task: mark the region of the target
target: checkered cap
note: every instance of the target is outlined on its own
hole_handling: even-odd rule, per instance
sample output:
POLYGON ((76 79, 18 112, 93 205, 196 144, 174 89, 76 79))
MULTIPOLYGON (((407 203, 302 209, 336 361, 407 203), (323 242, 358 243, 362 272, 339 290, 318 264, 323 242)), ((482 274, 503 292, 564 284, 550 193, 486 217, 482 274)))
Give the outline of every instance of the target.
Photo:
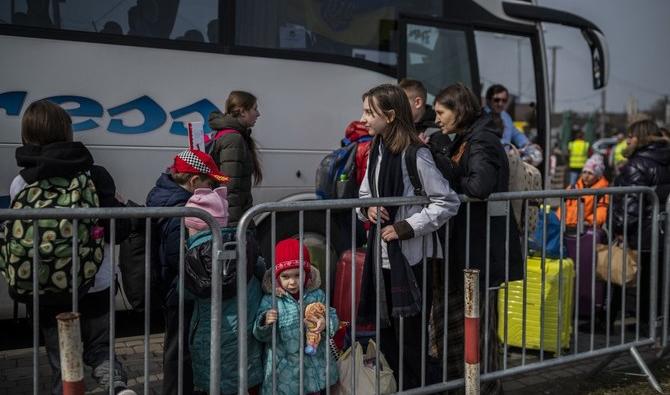
POLYGON ((201 174, 207 175, 217 182, 222 183, 228 182, 229 178, 220 173, 216 164, 210 155, 201 151, 189 149, 181 152, 174 158, 173 170, 178 173, 201 174))

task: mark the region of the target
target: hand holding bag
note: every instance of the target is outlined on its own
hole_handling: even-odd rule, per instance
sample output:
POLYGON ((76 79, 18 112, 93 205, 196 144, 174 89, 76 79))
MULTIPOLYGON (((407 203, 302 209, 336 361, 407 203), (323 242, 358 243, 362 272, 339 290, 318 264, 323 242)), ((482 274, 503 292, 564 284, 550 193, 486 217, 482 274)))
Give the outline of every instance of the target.
POLYGON ((610 257, 611 255, 611 279, 612 283, 619 285, 635 286, 635 282, 637 275, 638 266, 637 259, 637 251, 627 247, 626 259, 624 263, 624 247, 619 243, 611 244, 611 254, 607 244, 597 244, 597 259, 596 272, 599 279, 607 281, 608 277, 610 257), (624 266, 625 268, 625 281, 624 278, 624 266))

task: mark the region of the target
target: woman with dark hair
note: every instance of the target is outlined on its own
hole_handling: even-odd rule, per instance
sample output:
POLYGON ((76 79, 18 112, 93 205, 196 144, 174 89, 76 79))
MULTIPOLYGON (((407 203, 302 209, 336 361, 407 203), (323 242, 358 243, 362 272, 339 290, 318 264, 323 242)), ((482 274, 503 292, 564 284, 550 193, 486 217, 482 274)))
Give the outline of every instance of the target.
MULTIPOLYGON (((652 120, 641 120, 631 124, 627 130, 627 146, 623 153, 627 160, 621 168, 619 173, 614 182, 615 186, 646 186, 654 188, 661 204, 665 204, 670 192, 670 140, 663 135, 659 127, 652 120)), ((659 219, 653 217, 653 209, 650 199, 646 197, 640 202, 638 194, 614 195, 612 216, 615 235, 623 239, 625 221, 628 247, 638 250, 638 227, 641 221, 642 241, 641 248, 638 252, 638 266, 641 270, 640 306, 649 306, 649 297, 650 253, 652 236, 651 232, 652 222, 659 219), (641 202, 643 204, 642 218, 639 211, 641 202)), ((647 324, 649 309, 644 308, 640 311, 642 323, 647 324)), ((659 236, 659 257, 663 256, 664 246, 663 239, 659 236)), ((661 307, 662 292, 658 291, 658 307, 661 307)), ((659 264, 659 287, 662 272, 663 266, 659 264)))
MULTIPOLYGON (((483 112, 478 99, 470 89, 459 83, 448 87, 439 92, 435 100, 436 122, 444 134, 455 136, 453 142, 447 146, 430 145, 437 165, 457 193, 476 199, 487 199, 491 193, 508 192, 509 169, 507 156, 500 140, 502 131, 492 115, 483 112)), ((523 269, 519 235, 514 217, 510 212, 508 226, 505 216, 490 217, 490 229, 487 236, 487 202, 474 202, 470 204, 469 217, 467 204, 461 205, 452 225, 451 243, 452 259, 449 264, 450 291, 449 298, 449 316, 450 350, 456 347, 455 353, 448 356, 450 366, 462 365, 462 339, 463 294, 463 269, 467 267, 479 269, 483 304, 485 287, 498 286, 503 282, 523 278, 523 269), (481 248, 489 236, 490 248, 481 248), (509 248, 504 244, 509 239, 509 248), (506 269, 507 257, 509 265, 506 269)), ((495 292, 489 292, 489 328, 481 328, 490 331, 490 348, 486 351, 489 358, 488 371, 496 369, 497 347, 495 331, 495 292)), ((486 393, 497 392, 496 387, 486 393)))
MULTIPOLYGON (((381 348, 397 378, 399 373, 399 317, 403 317, 405 332, 403 348, 404 389, 418 387, 421 383, 421 338, 422 324, 421 316, 423 279, 424 235, 426 246, 425 255, 439 259, 443 257, 439 241, 430 235, 447 222, 456 212, 460 203, 457 196, 436 167, 428 149, 423 146, 414 129, 409 102, 403 90, 395 85, 386 84, 374 88, 363 94, 363 113, 361 122, 375 135, 369 155, 368 164, 359 192, 359 198, 380 197, 408 197, 416 196, 406 161, 407 152, 411 145, 419 146, 416 151, 416 169, 425 195, 431 200, 428 205, 418 205, 359 208, 359 219, 373 224, 370 229, 361 288, 358 316, 359 324, 376 323, 375 264, 377 260, 377 222, 381 220, 381 253, 379 258, 382 268, 381 289, 385 297, 380 298, 381 334, 381 348)), ((429 285, 426 290, 426 317, 430 311, 432 298, 429 285)), ((429 373, 425 383, 435 382, 437 378, 429 373)), ((432 270, 426 267, 429 276, 432 270)), ((432 284, 429 277, 426 284, 432 284)))
POLYGON ((251 134, 251 129, 255 124, 260 115, 256 97, 250 93, 242 91, 232 91, 225 102, 225 115, 218 111, 212 112, 209 116, 209 125, 213 131, 213 137, 216 141, 211 155, 217 163, 222 173, 231 178, 227 185, 228 189, 229 215, 229 226, 235 227, 245 211, 252 207, 253 201, 251 192, 252 184, 257 185, 262 181, 262 172, 256 143, 251 134))

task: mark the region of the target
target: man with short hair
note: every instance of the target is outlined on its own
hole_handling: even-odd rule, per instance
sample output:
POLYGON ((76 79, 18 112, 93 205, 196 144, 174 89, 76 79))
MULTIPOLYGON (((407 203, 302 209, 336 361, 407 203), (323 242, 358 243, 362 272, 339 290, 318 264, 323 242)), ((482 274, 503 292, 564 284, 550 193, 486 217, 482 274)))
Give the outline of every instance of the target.
POLYGON ((506 110, 509 99, 509 93, 506 87, 500 84, 494 84, 486 91, 486 105, 483 110, 489 113, 499 114, 503 124, 503 133, 501 141, 504 145, 511 144, 520 149, 525 148, 529 143, 528 138, 520 131, 515 127, 511 116, 506 110))
MULTIPOLYGON (((180 232, 181 226, 181 217, 161 218, 155 223, 155 233, 158 240, 152 255, 157 258, 156 267, 151 268, 158 273, 156 281, 159 288, 165 323, 165 335, 163 349, 163 385, 162 394, 177 394, 178 384, 179 292, 177 286, 178 282, 180 247, 182 241, 180 232)), ((211 156, 201 151, 189 149, 181 152, 174 159, 173 166, 160 176, 147 196, 146 205, 150 207, 175 207, 184 206, 197 188, 212 189, 222 183, 228 182, 228 178, 221 173, 211 156)), ((183 394, 192 394, 194 390, 188 336, 193 307, 193 300, 184 300, 183 357, 183 394)))
POLYGON ((588 158, 590 146, 589 142, 584 140, 584 132, 580 130, 576 132, 574 140, 569 142, 568 148, 569 152, 569 185, 574 186, 588 158))
POLYGON ((435 123, 435 113, 431 106, 427 104, 427 90, 421 81, 410 79, 404 79, 399 82, 398 86, 402 88, 409 100, 414 124, 421 140, 425 143, 428 141, 428 137, 439 129, 435 123))

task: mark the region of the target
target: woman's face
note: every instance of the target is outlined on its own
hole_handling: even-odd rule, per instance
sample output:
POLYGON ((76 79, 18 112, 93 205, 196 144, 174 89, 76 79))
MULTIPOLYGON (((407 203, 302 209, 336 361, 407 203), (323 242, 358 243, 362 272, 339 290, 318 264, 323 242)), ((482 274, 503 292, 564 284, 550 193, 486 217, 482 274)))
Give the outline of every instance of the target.
POLYGON ((247 110, 242 110, 238 119, 242 124, 248 128, 250 128, 254 126, 257 120, 260 116, 259 110, 256 102, 251 109, 247 110))
POLYGON ((629 133, 627 136, 626 140, 628 148, 629 147, 636 147, 638 142, 638 138, 629 133))
POLYGON ((456 114, 445 106, 436 101, 434 108, 436 115, 435 123, 441 128, 443 133, 447 134, 455 132, 455 126, 456 114))
POLYGON ((360 120, 365 126, 369 131, 371 135, 381 134, 383 136, 388 129, 392 119, 390 119, 386 116, 377 113, 373 110, 370 101, 375 99, 368 97, 366 97, 363 102, 363 113, 360 120))

